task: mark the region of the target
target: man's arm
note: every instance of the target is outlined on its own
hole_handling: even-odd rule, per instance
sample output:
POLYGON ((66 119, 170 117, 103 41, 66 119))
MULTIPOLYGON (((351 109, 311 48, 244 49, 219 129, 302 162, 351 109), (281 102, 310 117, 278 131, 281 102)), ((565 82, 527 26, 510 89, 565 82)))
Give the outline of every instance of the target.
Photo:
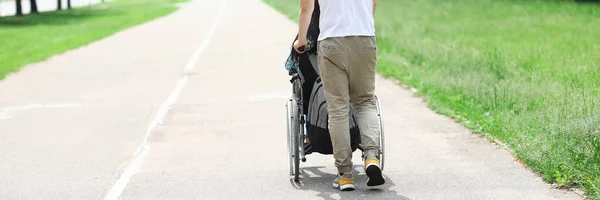
POLYGON ((294 47, 297 51, 302 53, 304 51, 299 51, 299 48, 307 45, 307 33, 309 25, 311 21, 312 14, 314 9, 314 1, 316 0, 300 0, 300 7, 299 22, 298 41, 295 43, 294 47))
POLYGON ((373 0, 373 16, 375 16, 376 8, 377 4, 377 0, 373 0))

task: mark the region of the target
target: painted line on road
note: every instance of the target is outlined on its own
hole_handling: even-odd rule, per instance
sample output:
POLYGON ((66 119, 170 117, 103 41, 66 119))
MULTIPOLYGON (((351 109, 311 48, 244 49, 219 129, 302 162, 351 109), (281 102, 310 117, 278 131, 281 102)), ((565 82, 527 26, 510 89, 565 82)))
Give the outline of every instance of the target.
POLYGON ((0 111, 0 120, 8 119, 13 118, 13 116, 9 114, 7 113, 9 112, 4 111, 0 111))
POLYGON ((0 110, 7 111, 24 111, 42 108, 66 108, 81 107, 84 105, 77 103, 63 103, 61 104, 30 104, 22 106, 12 106, 0 108, 0 110))
POLYGON ((54 108, 69 108, 80 107, 84 106, 82 104, 72 103, 66 103, 62 104, 30 104, 22 106, 17 106, 1 107, 0 110, 0 120, 13 118, 13 115, 11 115, 11 112, 15 112, 33 110, 33 109, 54 108))
POLYGON ((123 172, 120 177, 107 194, 104 199, 107 200, 118 200, 132 177, 139 172, 146 156, 148 154, 150 147, 148 140, 151 135, 153 130, 160 125, 170 108, 175 102, 180 95, 187 82, 189 72, 194 69, 194 67, 203 51, 204 51, 212 39, 217 27, 220 23, 222 17, 226 6, 226 0, 223 0, 214 23, 200 47, 194 52, 188 61, 184 69, 184 74, 179 79, 173 91, 164 102, 160 105, 159 109, 148 127, 143 141, 134 154, 132 161, 129 165, 123 172))
POLYGON ((251 102, 255 102, 271 100, 285 99, 289 99, 291 94, 285 93, 270 93, 268 94, 254 95, 249 97, 249 101, 251 102))

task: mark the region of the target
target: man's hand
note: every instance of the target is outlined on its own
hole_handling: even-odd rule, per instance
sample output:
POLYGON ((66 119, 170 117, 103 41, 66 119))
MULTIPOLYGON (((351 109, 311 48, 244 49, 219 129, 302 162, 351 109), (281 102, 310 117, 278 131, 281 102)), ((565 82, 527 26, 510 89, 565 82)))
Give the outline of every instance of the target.
POLYGON ((297 52, 302 54, 303 53, 305 52, 305 49, 307 45, 307 41, 305 40, 296 40, 294 43, 294 48, 297 52), (302 47, 304 47, 303 49, 299 49, 302 47))

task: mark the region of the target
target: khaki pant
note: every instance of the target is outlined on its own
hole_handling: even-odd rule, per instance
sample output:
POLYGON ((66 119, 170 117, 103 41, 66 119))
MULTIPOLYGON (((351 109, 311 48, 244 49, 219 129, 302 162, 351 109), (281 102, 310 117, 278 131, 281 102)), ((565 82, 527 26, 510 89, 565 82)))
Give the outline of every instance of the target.
POLYGON ((354 36, 352 37, 345 37, 329 38, 319 42, 318 47, 318 53, 319 73, 323 81, 323 85, 329 114, 329 126, 333 148, 333 155, 335 159, 335 165, 338 169, 339 173, 348 173, 352 171, 352 154, 349 127, 349 104, 352 103, 356 110, 356 116, 361 134, 362 146, 366 157, 371 158, 378 156, 379 150, 379 125, 376 105, 374 99, 377 53, 376 42, 375 37, 354 36))

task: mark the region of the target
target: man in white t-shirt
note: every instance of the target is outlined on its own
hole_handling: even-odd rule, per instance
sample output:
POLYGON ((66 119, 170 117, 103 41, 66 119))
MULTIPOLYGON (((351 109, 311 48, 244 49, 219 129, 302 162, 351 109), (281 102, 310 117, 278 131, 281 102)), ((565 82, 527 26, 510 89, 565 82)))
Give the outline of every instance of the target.
MULTIPOLYGON (((320 32, 318 39, 318 55, 319 71, 323 84, 329 115, 329 127, 333 148, 333 153, 338 171, 338 176, 334 181, 333 186, 343 191, 355 190, 352 168, 352 154, 349 127, 349 110, 350 102, 355 107, 357 120, 361 134, 361 145, 364 151, 365 171, 368 177, 367 186, 377 186, 385 183, 381 170, 378 157, 380 148, 379 140, 380 130, 374 96, 377 55, 377 48, 375 36, 374 16, 376 5, 376 0, 318 0, 320 8, 319 26, 320 32)), ((299 22, 299 36, 293 47, 300 53, 304 53, 301 47, 307 46, 307 32, 314 7, 315 0, 301 0, 299 22)))

